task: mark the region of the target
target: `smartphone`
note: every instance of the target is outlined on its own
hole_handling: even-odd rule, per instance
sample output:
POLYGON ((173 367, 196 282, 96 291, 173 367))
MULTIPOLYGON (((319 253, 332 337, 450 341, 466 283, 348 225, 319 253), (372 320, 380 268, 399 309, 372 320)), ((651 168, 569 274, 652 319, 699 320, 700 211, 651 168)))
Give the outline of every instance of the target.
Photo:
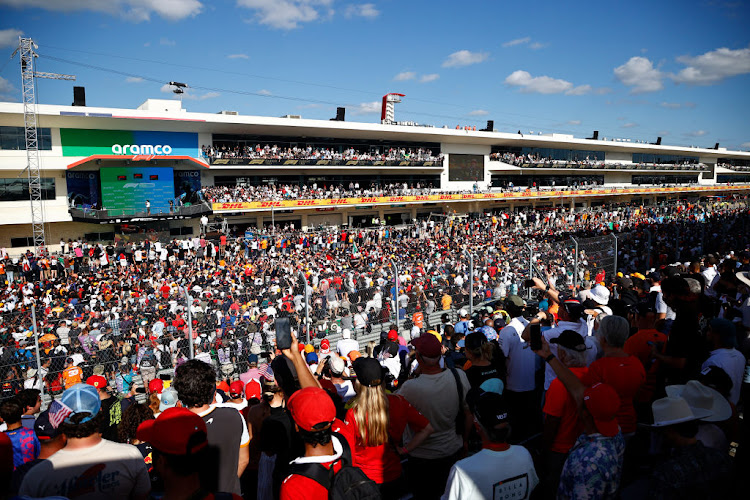
POLYGON ((530 324, 530 348, 534 351, 541 350, 542 348, 541 329, 541 325, 537 323, 538 324, 530 324))
POLYGON ((528 279, 524 281, 524 286, 527 288, 531 288, 535 286, 535 283, 533 279, 528 279))
POLYGON ((275 327, 277 348, 281 350, 288 349, 290 348, 292 343, 291 334, 291 330, 289 321, 289 317, 280 317, 275 320, 275 327))

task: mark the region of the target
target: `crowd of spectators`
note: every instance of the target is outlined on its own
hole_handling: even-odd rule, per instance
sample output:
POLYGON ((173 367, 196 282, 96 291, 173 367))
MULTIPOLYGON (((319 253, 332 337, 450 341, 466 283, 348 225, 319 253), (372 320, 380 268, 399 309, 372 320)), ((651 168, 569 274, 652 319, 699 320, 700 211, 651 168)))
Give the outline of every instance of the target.
POLYGON ((684 162, 676 164, 672 163, 667 164, 649 163, 634 163, 630 164, 618 163, 607 163, 602 160, 594 159, 587 157, 584 159, 572 159, 568 160, 554 159, 532 154, 517 154, 509 152, 493 153, 489 156, 491 161, 501 161, 508 164, 516 166, 530 165, 535 167, 544 166, 544 167, 569 166, 575 165, 579 168, 599 169, 608 168, 629 168, 641 170, 666 169, 674 169, 701 170, 705 168, 705 165, 698 163, 684 162))
POLYGON ((338 472, 353 464, 388 499, 411 493, 416 498, 489 498, 500 483, 503 495, 524 489, 543 498, 675 497, 731 498, 741 478, 732 474, 734 461, 747 460, 738 418, 750 323, 748 206, 743 202, 707 205, 679 202, 658 207, 614 206, 572 214, 564 210, 524 211, 466 219, 452 216, 405 227, 304 233, 279 226, 275 235, 191 239, 111 245, 82 241, 63 242, 60 254, 50 257, 1 255, 0 415, 7 427, 0 444, 11 450, 15 477, 5 483, 25 495, 144 497, 149 491, 200 498, 218 490, 251 498, 328 498, 315 464, 338 472), (599 270, 600 255, 579 253, 579 287, 574 286, 575 255, 559 241, 570 235, 593 237, 612 233, 623 235, 618 277, 599 270), (279 350, 275 319, 288 318, 292 330, 309 343, 279 350), (539 323, 543 339, 535 354, 528 347, 534 327, 539 323), (380 341, 366 344, 357 340, 382 324, 380 341), (529 283, 527 244, 540 271, 529 283), (476 314, 460 309, 455 323, 452 312, 467 304, 472 288, 476 314), (40 389, 55 399, 40 416, 40 389), (531 287, 538 300, 527 304, 519 295, 531 287), (735 459, 729 456, 729 443, 739 443, 735 459), (77 479, 92 474, 100 479, 83 484, 77 479), (398 288, 390 263, 399 264, 398 288), (462 252, 473 253, 474 272, 462 252), (313 322, 305 323, 305 297, 313 322), (640 422, 659 434, 638 431, 640 422))
POLYGON ((201 149, 204 157, 212 159, 230 158, 289 160, 340 160, 387 161, 426 161, 443 162, 443 153, 433 154, 432 150, 425 148, 416 149, 400 147, 390 148, 381 152, 378 148, 369 152, 356 150, 352 147, 341 149, 309 146, 303 147, 281 147, 267 144, 263 146, 257 143, 254 147, 250 145, 203 145, 201 149))

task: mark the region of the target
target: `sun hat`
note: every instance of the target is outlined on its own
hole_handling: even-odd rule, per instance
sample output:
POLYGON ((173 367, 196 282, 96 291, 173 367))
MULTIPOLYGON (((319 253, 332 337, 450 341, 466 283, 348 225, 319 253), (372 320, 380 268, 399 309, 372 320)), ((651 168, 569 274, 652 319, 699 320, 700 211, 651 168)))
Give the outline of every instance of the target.
POLYGON ((171 455, 192 455, 208 446, 206 425, 201 417, 185 408, 175 407, 166 409, 155 419, 147 420, 139 425, 136 434, 138 439, 149 444, 155 449, 163 453, 171 455))
POLYGON ((101 408, 101 401, 97 389, 90 385, 82 383, 78 383, 63 392, 60 402, 71 410, 71 413, 63 420, 67 423, 72 423, 81 424, 89 421, 95 417, 99 412, 101 408), (85 413, 89 415, 74 423, 73 417, 85 413))
POLYGON ((294 421, 301 429, 311 432, 325 428, 326 424, 330 425, 336 417, 336 409, 332 400, 323 389, 316 387, 308 387, 294 392, 287 402, 287 407, 294 421))
POLYGON ((694 413, 698 410, 710 411, 711 415, 701 419, 707 422, 720 422, 729 419, 732 415, 732 409, 730 403, 716 390, 702 384, 696 380, 690 380, 684 385, 672 385, 665 388, 667 395, 671 397, 681 397, 686 400, 691 409, 694 413))
POLYGON ((669 396, 652 402, 652 410, 654 421, 649 427, 665 427, 691 421, 703 419, 711 415, 711 411, 698 408, 691 408, 686 400, 681 397, 671 397, 669 396))
POLYGON ((601 305, 607 305, 609 301, 610 295, 610 291, 605 286, 601 285, 597 285, 591 289, 590 294, 591 298, 597 303, 601 305))

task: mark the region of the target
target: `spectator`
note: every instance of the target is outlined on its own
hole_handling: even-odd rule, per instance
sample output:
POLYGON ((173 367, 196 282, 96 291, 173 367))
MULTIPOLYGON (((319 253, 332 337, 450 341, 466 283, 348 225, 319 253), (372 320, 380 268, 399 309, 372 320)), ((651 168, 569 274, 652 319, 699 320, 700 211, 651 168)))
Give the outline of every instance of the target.
POLYGON ((470 457, 458 461, 451 468, 444 494, 442 500, 505 498, 529 499, 539 482, 531 455, 524 447, 508 444, 512 429, 509 423, 509 411, 506 401, 500 394, 475 388, 466 395, 472 412, 474 425, 482 440, 482 450, 470 457))
POLYGON ((102 426, 101 430, 103 438, 112 441, 118 441, 118 426, 122 420, 123 406, 121 400, 112 396, 109 392, 107 380, 103 376, 97 375, 93 375, 87 378, 86 383, 96 389, 101 401, 101 410, 100 408, 102 426))
POLYGON ((401 396, 386 393, 384 385, 385 381, 385 370, 375 358, 359 358, 352 364, 357 378, 356 389, 357 393, 346 416, 346 421, 352 428, 354 436, 354 463, 371 479, 379 485, 382 498, 398 498, 406 493, 406 484, 402 475, 401 458, 407 455, 421 444, 434 431, 429 421, 401 396), (408 425, 413 437, 406 446, 402 446, 401 440, 408 425))
POLYGON ((13 451, 13 463, 15 468, 32 461, 36 459, 40 452, 40 443, 34 431, 23 426, 22 421, 23 407, 21 402, 20 402, 17 397, 4 401, 0 406, 0 416, 7 426, 5 434, 11 440, 13 451))
POLYGON ((210 490, 241 494, 239 479, 249 461, 249 451, 248 447, 250 439, 245 421, 235 409, 217 407, 215 403, 216 377, 213 366, 197 360, 190 360, 177 368, 173 385, 183 406, 200 417, 206 423, 209 448, 211 456, 208 463, 212 464, 211 483, 206 485, 210 490))
POLYGON ((730 397, 730 402, 736 406, 740 398, 740 391, 745 370, 745 357, 737 349, 737 338, 734 324, 725 319, 715 318, 710 321, 706 336, 711 350, 708 358, 701 366, 702 371, 711 366, 719 367, 725 371, 732 381, 730 397))
POLYGON ((336 346, 336 350, 340 356, 344 357, 348 357, 349 353, 354 350, 360 351, 360 347, 358 342, 351 338, 352 331, 348 329, 342 329, 342 339, 337 342, 336 346))
MULTIPOLYGON (((164 481, 164 498, 186 498, 198 500, 212 500, 220 496, 217 490, 212 489, 201 481, 201 474, 208 466, 207 462, 210 458, 209 442, 207 436, 208 431, 205 422, 195 413, 183 408, 170 408, 162 413, 157 419, 148 420, 138 426, 137 437, 140 441, 151 443, 153 450, 152 454, 154 470, 164 481)), ((226 495, 228 499, 239 500, 243 498, 236 494, 226 495)))
POLYGON ((469 382, 462 370, 446 370, 441 367, 442 347, 436 336, 427 334, 412 340, 419 366, 420 376, 404 383, 399 392, 407 401, 429 420, 435 431, 418 447, 411 450, 407 473, 415 499, 437 499, 445 489, 445 481, 453 464, 463 456, 468 446, 468 436, 471 425, 471 417, 465 398, 469 388, 469 382))
POLYGON ((16 397, 23 409, 22 420, 22 424, 25 428, 34 429, 35 416, 40 410, 42 402, 40 390, 36 389, 22 389, 16 397))
MULTIPOLYGON (((18 493, 34 497, 41 497, 54 495, 90 499, 107 497, 118 498, 145 499, 150 491, 148 474, 141 453, 133 446, 104 440, 99 433, 101 425, 101 404, 97 390, 86 384, 77 384, 64 392, 60 403, 70 411, 59 428, 68 439, 65 447, 31 469, 23 480, 18 493), (90 475, 101 479, 94 481, 86 480, 90 475)), ((54 413, 62 417, 66 413, 54 413)))

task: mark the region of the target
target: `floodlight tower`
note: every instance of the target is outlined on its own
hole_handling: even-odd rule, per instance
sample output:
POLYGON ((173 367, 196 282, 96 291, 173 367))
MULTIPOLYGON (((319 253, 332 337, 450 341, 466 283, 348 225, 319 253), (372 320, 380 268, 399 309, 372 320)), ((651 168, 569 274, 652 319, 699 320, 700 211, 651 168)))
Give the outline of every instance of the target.
POLYGON ((37 113, 35 91, 35 78, 41 78, 63 80, 75 80, 75 76, 69 75, 34 71, 34 59, 39 56, 34 52, 38 47, 31 38, 25 38, 19 37, 19 46, 10 57, 14 57, 16 53, 20 53, 25 135, 25 141, 27 157, 27 165, 26 169, 29 183, 32 229, 36 256, 46 254, 44 204, 42 198, 40 165, 37 128, 37 113))
POLYGON ((384 95, 382 99, 381 120, 381 124, 393 124, 395 121, 395 103, 400 103, 401 99, 400 98, 405 96, 404 94, 396 93, 389 93, 384 95))

